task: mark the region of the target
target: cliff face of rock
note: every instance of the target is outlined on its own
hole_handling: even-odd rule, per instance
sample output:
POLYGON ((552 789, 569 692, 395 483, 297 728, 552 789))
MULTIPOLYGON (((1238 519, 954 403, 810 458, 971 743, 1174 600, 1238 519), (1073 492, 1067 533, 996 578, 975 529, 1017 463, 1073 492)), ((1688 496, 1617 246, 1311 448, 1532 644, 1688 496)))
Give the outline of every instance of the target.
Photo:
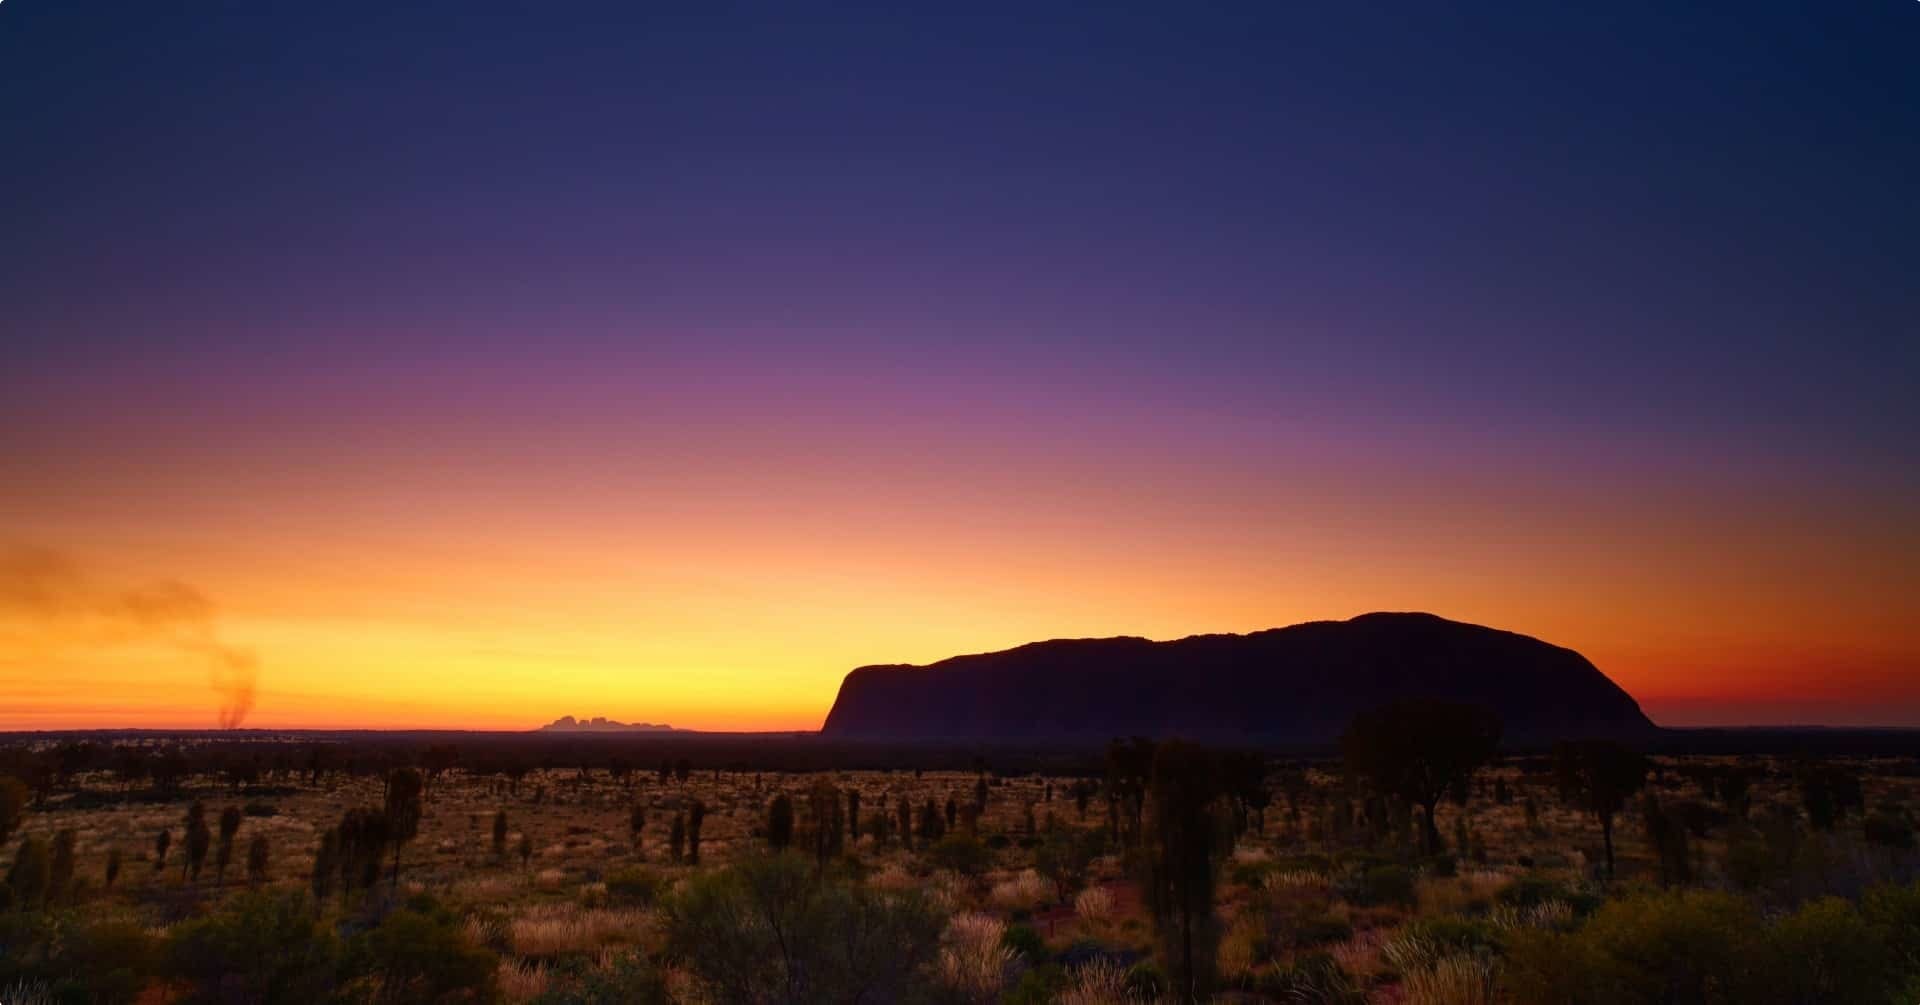
POLYGON ((1577 737, 1631 737, 1655 732, 1635 700, 1579 653, 1518 634, 1447 620, 1429 614, 1375 613, 1339 622, 1315 622, 1243 635, 1208 635, 1161 642, 1132 637, 1043 641, 1000 652, 955 657, 926 666, 865 666, 849 672, 821 731, 825 737, 848 739, 1077 742, 1129 735, 1178 736, 1227 742, 1321 743, 1337 739, 1355 713, 1402 698, 1434 698, 1485 704, 1500 712, 1509 744, 1577 737))

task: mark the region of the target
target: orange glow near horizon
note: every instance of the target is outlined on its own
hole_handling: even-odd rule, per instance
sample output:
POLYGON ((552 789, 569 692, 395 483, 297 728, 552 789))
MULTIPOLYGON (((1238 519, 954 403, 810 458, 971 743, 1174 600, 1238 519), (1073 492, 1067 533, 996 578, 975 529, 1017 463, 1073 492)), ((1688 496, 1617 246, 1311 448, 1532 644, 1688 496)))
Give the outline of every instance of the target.
MULTIPOLYGON (((526 729, 569 713, 712 730, 817 729, 846 670, 869 662, 924 662, 1051 637, 1242 632, 1375 610, 1421 610, 1534 635, 1584 652, 1664 724, 1751 722, 1913 723, 1920 720, 1919 635, 1912 609, 1913 527, 1857 504, 1827 518, 1801 500, 1777 508, 1637 488, 1608 495, 1577 485, 1516 495, 1487 478, 1359 468, 1272 480, 1254 475, 1200 492, 1176 474, 1149 480, 1062 465, 1045 450, 1008 450, 1009 465, 971 465, 963 482, 930 463, 823 476, 764 457, 733 456, 656 483, 614 464, 543 462, 543 485, 498 480, 492 467, 422 470, 405 462, 348 477, 318 465, 299 479, 234 463, 168 468, 137 497, 92 491, 86 471, 14 487, 7 544, 58 548, 99 584, 189 582, 215 604, 218 639, 258 654, 259 690, 247 727, 526 729), (1401 515, 1411 492, 1422 494, 1417 523, 1401 515)), ((212 726, 218 704, 204 657, 149 637, 75 639, 31 626, 16 604, 11 632, 0 626, 0 729, 212 726)))

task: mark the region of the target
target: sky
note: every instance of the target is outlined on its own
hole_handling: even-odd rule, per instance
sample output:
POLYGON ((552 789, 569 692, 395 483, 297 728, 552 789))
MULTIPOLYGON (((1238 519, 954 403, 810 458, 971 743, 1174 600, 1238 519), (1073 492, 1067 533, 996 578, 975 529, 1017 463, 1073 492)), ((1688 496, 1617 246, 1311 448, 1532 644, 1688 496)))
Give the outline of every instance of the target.
POLYGON ((0 729, 149 726, 528 728, 567 713, 718 729, 816 729, 845 671, 1065 637, 1246 631, 1380 610, 1425 610, 1578 648, 1664 724, 1920 724, 1920 7, 1909 0, 1569 4, 822 4, 111 2, 7 1, 0 21, 0 729))

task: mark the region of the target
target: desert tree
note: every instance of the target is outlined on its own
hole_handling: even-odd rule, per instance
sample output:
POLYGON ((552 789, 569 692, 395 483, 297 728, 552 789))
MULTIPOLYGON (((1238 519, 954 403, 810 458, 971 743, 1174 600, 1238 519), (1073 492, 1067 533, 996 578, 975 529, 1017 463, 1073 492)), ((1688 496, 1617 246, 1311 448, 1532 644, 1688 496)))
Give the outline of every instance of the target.
POLYGON ((258 887, 266 881, 269 869, 270 849, 269 838, 264 834, 255 834, 249 845, 247 863, 248 880, 251 886, 258 887))
POLYGON ((769 846, 775 852, 783 851, 792 844, 794 817, 792 803, 788 795, 783 793, 775 796, 769 804, 767 834, 769 846))
POLYGON ((1271 794, 1266 785, 1266 756, 1258 751, 1232 751, 1221 755, 1222 783, 1233 804, 1235 830, 1242 833, 1250 826, 1258 833, 1264 833, 1264 813, 1271 800, 1271 794))
POLYGON ((158 874, 165 866, 167 856, 171 846, 171 832, 164 828, 157 832, 154 841, 154 871, 158 874))
POLYGON ((988 804, 990 793, 987 777, 983 774, 977 777, 975 785, 975 795, 974 804, 983 814, 988 804))
POLYGON ((330 829, 322 834, 314 858, 310 878, 313 894, 317 901, 324 902, 331 892, 334 878, 339 869, 339 836, 337 831, 330 829))
POLYGON ((944 836, 946 830, 940 810, 931 796, 925 801, 921 811, 919 823, 919 836, 924 843, 930 846, 944 836))
POLYGON ((1661 884, 1665 886, 1683 885, 1691 881, 1692 866, 1687 828, 1682 814, 1675 808, 1664 806, 1654 791, 1648 790, 1642 796, 1642 816, 1647 840, 1658 856, 1661 884))
POLYGON ((110 889, 115 885, 122 867, 122 853, 119 847, 114 847, 109 850, 104 872, 104 884, 106 888, 110 889))
POLYGON ((844 828, 840 790, 826 777, 813 782, 808 795, 808 811, 812 828, 813 851, 817 861, 824 864, 839 854, 842 847, 844 828))
MULTIPOLYGON (((492 850, 496 861, 504 862, 506 857, 509 826, 507 813, 503 809, 496 811, 492 823, 492 850)), ((636 834, 636 849, 638 839, 636 834)))
POLYGON ((242 815, 239 808, 231 805, 223 809, 218 822, 218 841, 215 854, 217 883, 224 886, 224 872, 232 860, 236 835, 242 823, 242 815))
POLYGON ((678 783, 684 785, 690 778, 692 771, 691 761, 685 757, 681 757, 674 764, 673 770, 675 779, 678 783))
POLYGON ((384 813, 387 819, 387 835, 393 849, 393 861, 391 886, 396 889, 401 865, 402 848, 417 836, 422 811, 423 791, 422 775, 412 768, 399 768, 388 775, 384 813))
POLYGON ((628 824, 632 853, 637 858, 644 858, 644 830, 646 818, 646 806, 637 798, 630 807, 628 824))
POLYGON ((1798 769, 1797 780, 1803 805, 1810 825, 1817 831, 1830 831, 1851 812, 1864 811, 1864 797, 1858 776, 1842 768, 1827 764, 1807 764, 1798 769))
POLYGON ((1218 813, 1218 760, 1203 748, 1175 740, 1156 745, 1149 781, 1150 828, 1142 834, 1145 895, 1154 916, 1174 995, 1181 1001, 1209 1001, 1218 937, 1218 923, 1213 904, 1217 868, 1226 848, 1218 813))
POLYGON ((190 874, 192 879, 197 882, 205 863, 212 839, 211 832, 206 822, 204 804, 197 800, 189 805, 186 826, 186 858, 183 863, 183 880, 190 874))
POLYGON ((50 856, 46 844, 36 836, 29 835, 21 841, 5 879, 10 902, 15 908, 39 907, 46 901, 52 881, 50 856))
POLYGON ((686 838, 689 864, 697 866, 700 862, 701 831, 706 813, 706 808, 703 802, 696 798, 690 804, 687 811, 686 838))
POLYGON ((1613 877, 1615 868, 1613 833, 1615 817, 1644 786, 1647 772, 1647 760, 1642 754, 1619 743, 1607 740, 1562 741, 1555 747, 1554 760, 1555 775, 1562 797, 1593 814, 1601 827, 1607 876, 1613 877))
POLYGON ((1437 855, 1441 841, 1435 818, 1438 803, 1451 792, 1464 792, 1475 772, 1495 758, 1503 728, 1495 711, 1482 705, 1433 700, 1404 700, 1356 715, 1341 739, 1341 752, 1347 768, 1379 793, 1400 798, 1424 810, 1423 833, 1426 852, 1437 855))
POLYGON ((1109 744, 1106 766, 1111 825, 1122 842, 1130 847, 1138 842, 1143 824, 1144 802, 1151 775, 1156 746, 1151 739, 1137 736, 1126 740, 1115 739, 1109 744))
POLYGON ((9 775, 0 775, 0 843, 10 840, 13 834, 19 827, 30 799, 30 791, 22 781, 9 775))
POLYGON ((54 836, 49 862, 48 887, 49 901, 64 900, 72 885, 76 868, 77 846, 77 832, 71 828, 61 828, 54 836))

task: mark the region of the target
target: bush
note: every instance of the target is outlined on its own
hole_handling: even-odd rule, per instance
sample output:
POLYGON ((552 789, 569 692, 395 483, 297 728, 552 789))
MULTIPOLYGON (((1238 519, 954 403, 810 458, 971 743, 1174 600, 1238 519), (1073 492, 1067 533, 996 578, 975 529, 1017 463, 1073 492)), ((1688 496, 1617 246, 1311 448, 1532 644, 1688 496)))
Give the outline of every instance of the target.
POLYGON ((1807 904, 1793 914, 1779 920, 1770 931, 1771 952, 1767 955, 1775 970, 1771 988, 1793 1002, 1886 1002, 1895 991, 1896 968, 1883 932, 1870 924, 1850 902, 1837 898, 1827 898, 1807 904))
POLYGON ((1293 932, 1292 941, 1297 948, 1310 948, 1348 941, 1353 935, 1352 925, 1346 920, 1337 916, 1327 915, 1300 923, 1293 932))
POLYGON ((232 1000, 318 1000, 331 984, 340 949, 331 932, 320 924, 317 908, 303 891, 284 893, 244 893, 231 898, 219 912, 175 926, 165 949, 174 975, 192 984, 204 998, 232 1000))
POLYGON ((1361 906, 1401 905, 1411 907, 1416 901, 1416 887, 1414 874, 1406 867, 1395 865, 1381 865, 1368 868, 1342 885, 1342 896, 1351 903, 1361 906))
POLYGON ((666 1005, 670 1000, 663 977, 640 952, 628 952, 595 965, 577 957, 557 963, 549 973, 549 989, 534 999, 535 1005, 666 1005))
POLYGON ((1003 945, 1021 955, 1031 964, 1040 964, 1046 962, 1049 956, 1043 937, 1029 925, 1017 924, 1008 927, 1002 939, 1003 945))
POLYGON ((470 942, 455 916, 428 901, 420 900, 388 915, 379 925, 356 936, 349 951, 354 973, 378 979, 381 1001, 430 1002, 466 998, 486 999, 492 992, 497 959, 491 952, 470 942))
POLYGON ((1365 1005, 1366 994, 1330 955, 1323 953, 1311 953, 1300 956, 1291 966, 1278 966, 1262 974, 1256 985, 1260 992, 1275 999, 1307 1005, 1365 1005))
POLYGON ((609 874, 605 880, 608 896, 614 903, 626 906, 645 906, 653 904, 658 898, 663 888, 663 880, 657 872, 646 867, 634 866, 617 870, 609 874))
POLYGON ((1524 930, 1513 935, 1508 954, 1509 990, 1518 1001, 1602 1005, 1731 1004, 1758 1001, 1762 984, 1756 971, 1762 947, 1760 919, 1751 904, 1732 895, 1686 892, 1629 897, 1604 904, 1583 928, 1566 936, 1524 930))
POLYGON ((926 860, 937 868, 945 869, 967 876, 978 876, 992 864, 992 852, 975 839, 963 833, 952 833, 940 839, 926 853, 926 860))
POLYGON ((726 869, 692 876, 684 890, 666 900, 664 911, 669 950, 703 983, 710 999, 718 1003, 849 1001, 861 990, 869 1000, 902 1000, 932 959, 944 923, 940 915, 917 894, 893 895, 843 881, 792 853, 745 860, 726 869))

